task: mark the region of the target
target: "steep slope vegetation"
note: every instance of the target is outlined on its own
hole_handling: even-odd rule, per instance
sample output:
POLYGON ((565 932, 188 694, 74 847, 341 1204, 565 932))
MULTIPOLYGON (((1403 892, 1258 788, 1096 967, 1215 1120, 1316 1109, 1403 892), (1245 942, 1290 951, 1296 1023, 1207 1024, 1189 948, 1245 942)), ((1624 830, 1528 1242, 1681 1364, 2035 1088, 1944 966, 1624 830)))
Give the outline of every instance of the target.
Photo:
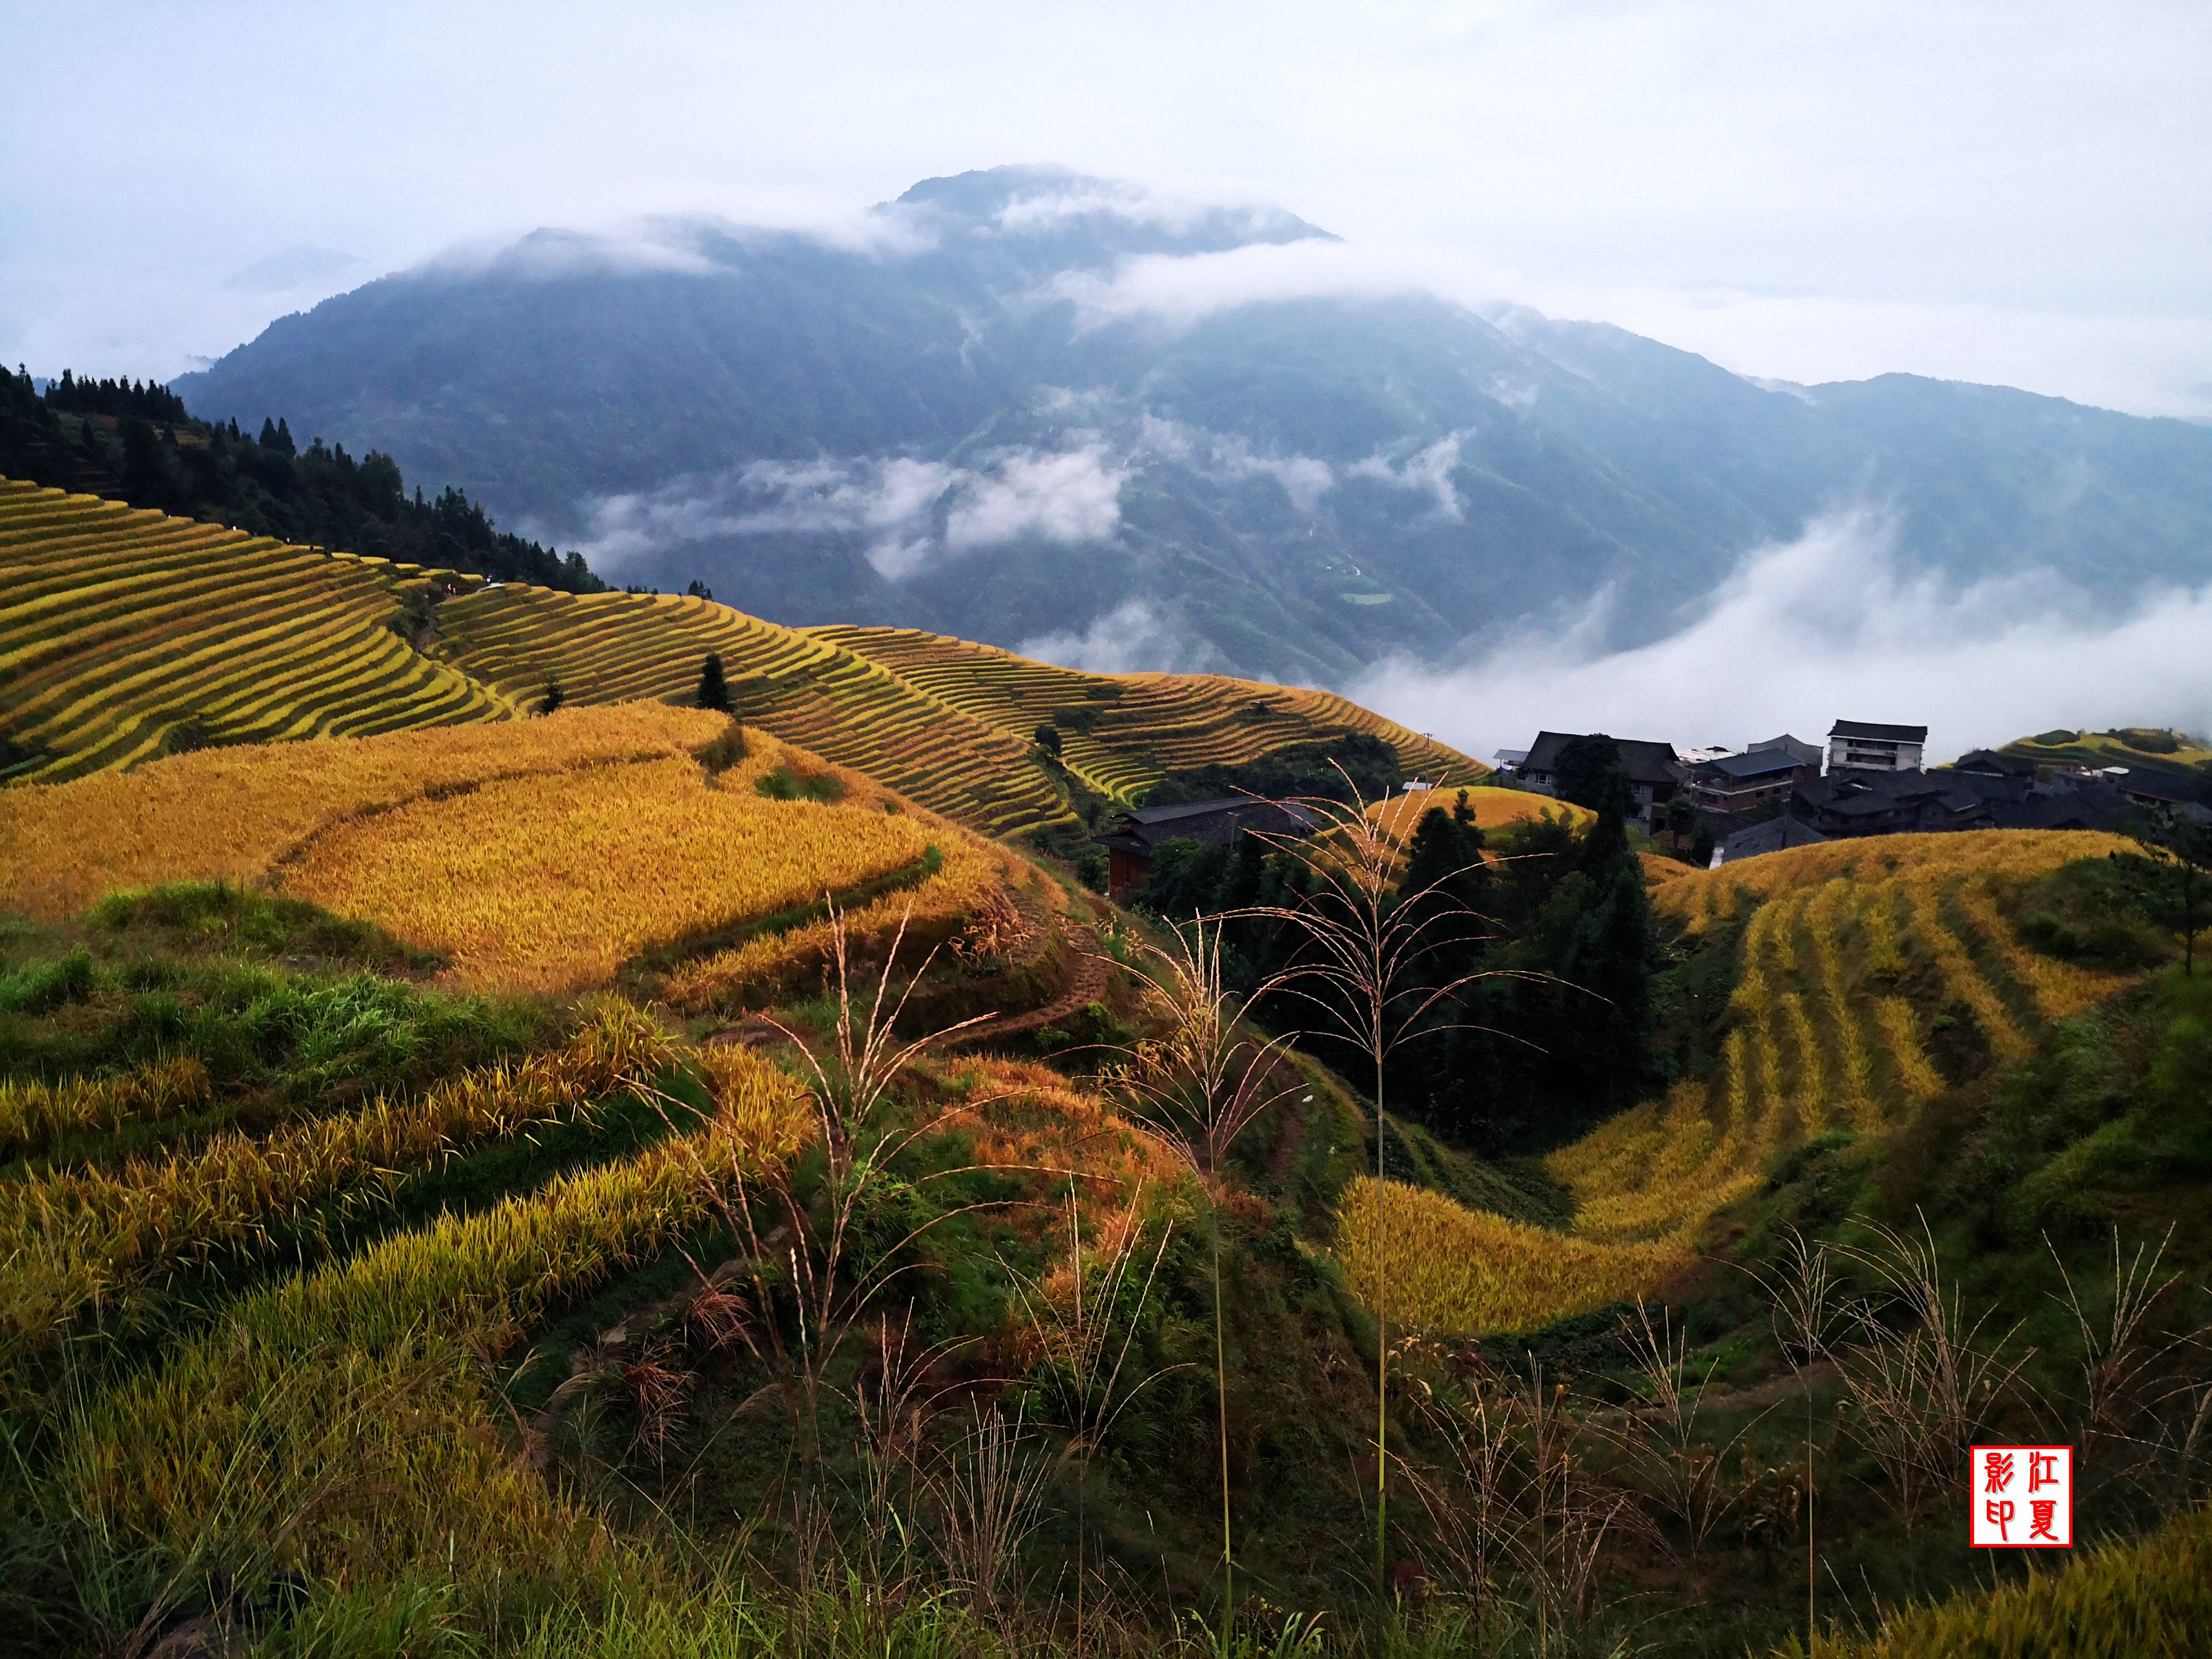
POLYGON ((410 643, 410 604, 448 574, 293 546, 216 526, 0 478, 0 770, 16 779, 58 780, 131 763, 168 749, 321 735, 350 735, 499 719, 511 712, 506 702, 459 671, 424 658, 410 643))

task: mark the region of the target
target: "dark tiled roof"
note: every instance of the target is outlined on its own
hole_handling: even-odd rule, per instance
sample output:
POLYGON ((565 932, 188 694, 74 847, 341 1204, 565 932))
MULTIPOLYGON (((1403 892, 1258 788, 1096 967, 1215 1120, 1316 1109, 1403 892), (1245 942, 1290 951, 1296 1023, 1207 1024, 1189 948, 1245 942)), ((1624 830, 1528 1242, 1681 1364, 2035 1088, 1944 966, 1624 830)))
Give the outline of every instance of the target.
POLYGON ((1756 753, 1771 750, 1783 750, 1792 754, 1806 763, 1819 766, 1824 753, 1820 744, 1798 738, 1786 732, 1776 738, 1753 743, 1748 746, 1748 752, 1756 753))
POLYGON ((2007 829, 2067 830, 2116 830, 2124 823, 2134 811, 2133 804, 2118 789, 2108 785, 2089 784, 2068 792, 2017 802, 1996 802, 1990 808, 1996 827, 2007 829))
MULTIPOLYGON (((1631 782, 1641 784, 1668 784, 1677 781, 1674 768, 1679 759, 1671 744, 1658 741, 1612 738, 1631 782)), ((1521 769, 1547 774, 1556 772, 1559 750, 1577 734, 1540 731, 1521 769)))
POLYGON ((1793 817, 1784 816, 1747 828, 1727 837, 1719 845, 1721 862, 1723 866, 1747 858, 1795 847, 1825 843, 1832 838, 1793 817))
POLYGON ((1892 725, 1839 720, 1832 725, 1829 736, 1924 744, 1928 728, 1923 726, 1892 725))
POLYGON ((1720 757, 1702 764, 1697 769, 1700 772, 1717 772, 1729 777, 1737 779, 1789 772, 1802 765, 1812 764, 1790 752, 1778 749, 1768 749, 1720 757))
POLYGON ((2032 760, 2007 755, 1984 748, 1962 756, 1953 764, 1953 770, 2009 777, 2033 778, 2038 773, 2038 763, 2032 760))
POLYGON ((1246 830, 1265 834, 1300 833, 1316 827, 1316 813, 1300 804, 1241 796, 1124 811, 1112 831, 1097 838, 1103 845, 1144 854, 1166 839, 1188 838, 1218 846, 1233 843, 1246 830))

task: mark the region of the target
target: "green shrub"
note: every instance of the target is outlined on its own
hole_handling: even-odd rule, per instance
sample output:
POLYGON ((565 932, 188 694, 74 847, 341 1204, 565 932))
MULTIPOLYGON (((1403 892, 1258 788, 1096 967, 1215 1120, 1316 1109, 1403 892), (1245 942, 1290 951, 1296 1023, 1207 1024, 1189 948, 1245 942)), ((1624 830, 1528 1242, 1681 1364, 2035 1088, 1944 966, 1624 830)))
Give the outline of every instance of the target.
POLYGON ((2104 734, 2141 753, 2166 755, 2177 753, 2181 745, 2177 735, 2170 730, 2142 728, 2117 728, 2104 734))
POLYGON ((94 988, 95 975, 89 953, 80 949, 52 961, 29 964, 0 975, 0 1012, 37 1013, 88 1000, 94 988))

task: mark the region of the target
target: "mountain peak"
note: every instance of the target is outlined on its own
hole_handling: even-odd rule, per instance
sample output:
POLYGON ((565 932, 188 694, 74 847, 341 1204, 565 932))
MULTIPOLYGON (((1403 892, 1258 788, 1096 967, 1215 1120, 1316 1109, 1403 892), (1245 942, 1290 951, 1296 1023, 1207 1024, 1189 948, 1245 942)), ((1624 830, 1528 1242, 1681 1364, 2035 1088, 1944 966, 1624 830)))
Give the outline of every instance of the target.
POLYGON ((1263 204, 1225 204, 1191 201, 1135 184, 1043 165, 1010 165, 921 180, 878 212, 903 214, 937 235, 1083 245, 1113 256, 1152 252, 1182 254, 1218 252, 1245 246, 1337 238, 1279 207, 1263 204))

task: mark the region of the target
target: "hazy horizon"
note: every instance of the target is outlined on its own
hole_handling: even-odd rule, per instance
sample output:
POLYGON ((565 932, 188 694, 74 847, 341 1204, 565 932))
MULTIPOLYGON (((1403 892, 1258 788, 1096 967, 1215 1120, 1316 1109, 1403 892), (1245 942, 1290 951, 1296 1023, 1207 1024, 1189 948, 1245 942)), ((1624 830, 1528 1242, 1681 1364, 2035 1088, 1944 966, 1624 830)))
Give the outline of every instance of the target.
POLYGON ((0 152, 0 356, 34 372, 173 376, 238 346, 276 317, 459 245, 498 242, 544 225, 600 230, 650 214, 714 213, 749 223, 836 228, 923 178, 1019 161, 1058 164, 1191 198, 1277 204, 1346 239, 1325 282, 1394 284, 1619 324, 1754 376, 1811 382, 1901 372, 2004 384, 2130 412, 2212 419, 2212 314, 2201 283, 2212 238, 2212 113, 2197 93, 2212 52, 2212 13, 2142 2, 2097 9, 1863 5, 1790 17, 1762 7, 1663 4, 1463 8, 1128 9, 1098 18, 983 5, 946 15, 856 5, 670 10, 615 20, 580 7, 236 7, 212 15, 109 3, 19 21, 13 33, 18 84, 78 94, 99 120, 62 119, 55 95, 13 100, 0 152))

